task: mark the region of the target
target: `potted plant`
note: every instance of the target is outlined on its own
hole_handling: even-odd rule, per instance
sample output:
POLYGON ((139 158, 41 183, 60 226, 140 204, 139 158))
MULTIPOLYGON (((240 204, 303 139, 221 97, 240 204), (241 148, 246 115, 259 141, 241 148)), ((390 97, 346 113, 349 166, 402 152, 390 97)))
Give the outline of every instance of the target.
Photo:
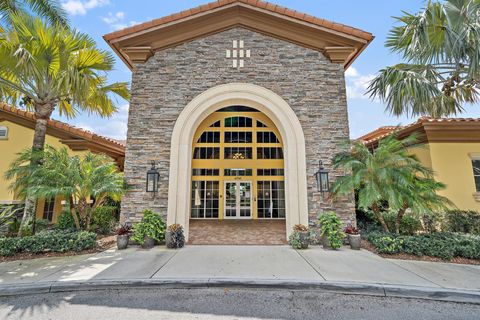
POLYGON ((185 243, 185 238, 183 230, 183 227, 179 224, 173 224, 169 226, 168 225, 167 231, 165 235, 165 241, 168 248, 177 249, 175 248, 180 248, 184 247, 185 243))
POLYGON ((360 250, 361 244, 361 237, 359 231, 359 229, 351 225, 349 225, 344 229, 344 233, 347 234, 347 235, 351 249, 356 250, 360 250))
POLYGON ((310 239, 310 235, 308 227, 300 224, 298 224, 293 227, 293 233, 290 235, 289 240, 289 244, 295 249, 307 249, 309 244, 310 239))
POLYGON ((151 248, 155 245, 155 241, 162 242, 165 240, 165 235, 166 225, 162 218, 159 214, 154 212, 150 210, 145 210, 143 213, 144 215, 141 221, 133 226, 133 235, 132 239, 140 244, 145 248, 151 248))
POLYGON ((322 238, 323 246, 325 248, 330 248, 336 250, 342 246, 342 241, 344 237, 344 233, 342 231, 342 223, 334 211, 330 211, 319 214, 319 218, 320 230, 322 238))
POLYGON ((128 245, 129 239, 131 232, 131 227, 127 225, 123 225, 119 228, 118 228, 116 232, 117 236, 117 248, 120 250, 126 249, 128 245))

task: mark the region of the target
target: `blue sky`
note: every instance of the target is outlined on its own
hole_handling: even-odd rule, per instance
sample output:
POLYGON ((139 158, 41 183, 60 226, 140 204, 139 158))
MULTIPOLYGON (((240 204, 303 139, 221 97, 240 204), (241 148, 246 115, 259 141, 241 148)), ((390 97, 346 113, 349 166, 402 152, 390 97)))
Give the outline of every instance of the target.
MULTIPOLYGON (((347 91, 351 137, 355 138, 380 126, 389 125, 406 124, 416 120, 405 117, 395 117, 385 113, 383 104, 371 100, 363 94, 367 83, 380 68, 400 62, 399 57, 389 52, 384 46, 385 40, 390 28, 394 25, 395 21, 392 17, 401 15, 402 10, 410 12, 417 12, 424 6, 425 0, 391 0, 387 1, 377 0, 339 0, 335 1, 327 0, 310 0, 306 1, 292 0, 270 0, 280 5, 319 17, 342 23, 368 31, 374 34, 376 38, 370 45, 346 72, 347 91)), ((139 23, 147 21, 209 2, 208 0, 61 0, 64 7, 68 12, 72 23, 74 27, 92 36, 101 48, 110 49, 101 37, 106 33, 139 23)), ((83 114, 74 119, 63 119, 57 115, 53 117, 97 133, 117 139, 125 139, 127 127, 128 105, 125 101, 119 101, 119 112, 107 120, 83 114)), ((131 72, 118 58, 115 70, 109 74, 110 81, 131 81, 131 72)), ((460 117, 480 117, 480 106, 466 106, 466 112, 460 117)))

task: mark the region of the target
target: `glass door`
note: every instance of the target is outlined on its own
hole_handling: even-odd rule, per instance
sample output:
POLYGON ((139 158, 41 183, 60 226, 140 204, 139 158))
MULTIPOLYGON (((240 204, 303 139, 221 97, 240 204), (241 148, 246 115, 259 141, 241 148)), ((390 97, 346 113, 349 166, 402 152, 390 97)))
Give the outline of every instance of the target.
POLYGON ((225 182, 225 218, 236 218, 237 206, 237 182, 225 182))
POLYGON ((239 181, 232 182, 225 182, 225 219, 247 219, 252 217, 252 201, 251 182, 239 181))

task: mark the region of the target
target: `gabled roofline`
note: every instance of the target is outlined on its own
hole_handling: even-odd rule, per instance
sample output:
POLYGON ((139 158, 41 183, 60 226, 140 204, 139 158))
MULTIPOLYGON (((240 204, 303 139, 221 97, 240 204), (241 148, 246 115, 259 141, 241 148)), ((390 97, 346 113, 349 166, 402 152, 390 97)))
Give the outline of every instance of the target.
POLYGON ((314 17, 303 13, 270 3, 256 0, 220 0, 187 10, 117 31, 104 35, 104 39, 126 64, 131 70, 135 62, 144 62, 157 51, 192 40, 200 36, 197 32, 204 32, 203 36, 223 31, 236 26, 242 27, 273 36, 324 52, 333 62, 342 62, 346 70, 375 37, 371 33, 345 25, 314 17), (282 26, 273 29, 261 23, 268 17, 275 19, 281 19, 300 28, 305 28, 311 35, 316 29, 317 35, 321 34, 333 40, 338 40, 336 45, 332 45, 320 48, 317 43, 306 41, 299 41, 298 37, 292 37, 293 33, 284 30, 280 30, 282 26), (189 33, 185 32, 177 34, 170 41, 166 41, 155 48, 151 45, 152 40, 141 41, 152 34, 161 34, 174 33, 174 27, 184 26, 197 20, 206 19, 207 15, 211 25, 203 31, 189 33), (211 17, 224 15, 224 22, 213 23, 211 17), (253 14, 259 15, 260 19, 252 19, 253 14))

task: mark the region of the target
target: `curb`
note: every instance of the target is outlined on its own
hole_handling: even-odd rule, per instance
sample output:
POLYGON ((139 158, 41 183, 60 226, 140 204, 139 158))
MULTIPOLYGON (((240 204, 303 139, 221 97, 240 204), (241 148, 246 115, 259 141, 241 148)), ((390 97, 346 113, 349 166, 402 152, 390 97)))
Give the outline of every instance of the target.
POLYGON ((209 279, 137 279, 82 281, 57 282, 43 282, 0 286, 0 296, 11 296, 71 292, 104 290, 149 289, 175 289, 218 288, 253 289, 285 290, 302 291, 313 291, 346 294, 375 296, 382 297, 408 298, 467 303, 480 304, 480 290, 462 290, 430 287, 408 286, 344 282, 306 281, 286 280, 264 280, 207 278, 209 279))

